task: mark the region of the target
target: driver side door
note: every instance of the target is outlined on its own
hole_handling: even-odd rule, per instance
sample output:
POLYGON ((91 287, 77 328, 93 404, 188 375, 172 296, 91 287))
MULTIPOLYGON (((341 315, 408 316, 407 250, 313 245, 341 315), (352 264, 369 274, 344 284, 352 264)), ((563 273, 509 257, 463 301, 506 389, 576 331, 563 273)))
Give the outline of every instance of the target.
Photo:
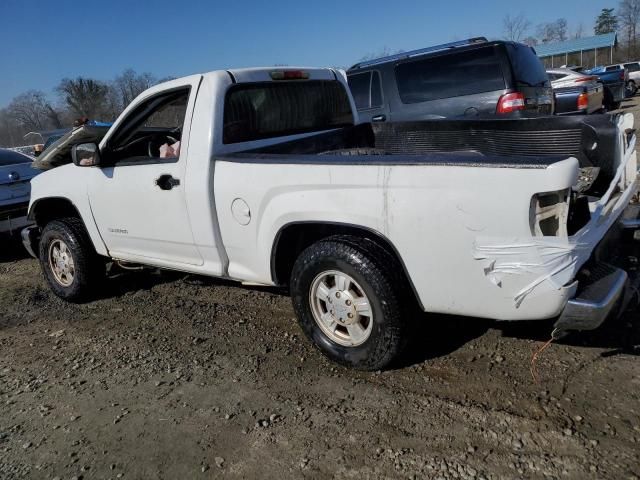
POLYGON ((201 265, 203 261, 194 240, 185 195, 185 175, 191 119, 200 78, 191 77, 188 82, 175 81, 174 86, 166 87, 154 95, 153 90, 148 96, 127 109, 123 117, 101 144, 102 167, 93 169, 92 182, 88 187, 91 208, 98 228, 111 256, 118 259, 164 266, 201 265))

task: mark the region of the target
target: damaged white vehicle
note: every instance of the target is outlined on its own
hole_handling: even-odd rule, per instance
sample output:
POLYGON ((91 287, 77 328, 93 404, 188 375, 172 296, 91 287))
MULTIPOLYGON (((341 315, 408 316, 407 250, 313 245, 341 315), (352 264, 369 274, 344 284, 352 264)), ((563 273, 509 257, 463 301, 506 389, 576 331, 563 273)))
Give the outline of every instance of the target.
POLYGON ((187 77, 153 87, 133 101, 99 143, 75 144, 67 163, 33 179, 29 214, 37 226, 23 230, 23 242, 40 260, 47 281, 57 295, 73 302, 88 299, 97 292, 108 261, 134 263, 236 280, 250 284, 288 286, 301 327, 314 344, 335 361, 362 369, 378 369, 387 365, 402 351, 416 310, 507 320, 558 319, 559 330, 595 328, 624 297, 628 274, 611 263, 616 249, 606 248, 625 228, 637 229, 637 207, 629 207, 638 185, 632 115, 519 119, 438 120, 409 123, 359 124, 343 74, 330 69, 262 69, 220 71, 187 77))

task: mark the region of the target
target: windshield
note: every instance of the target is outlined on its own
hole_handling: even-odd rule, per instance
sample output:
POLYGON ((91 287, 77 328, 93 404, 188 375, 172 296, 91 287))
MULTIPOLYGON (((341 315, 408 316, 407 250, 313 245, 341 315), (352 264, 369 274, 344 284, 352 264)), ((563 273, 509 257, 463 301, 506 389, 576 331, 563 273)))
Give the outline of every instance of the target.
POLYGON ((280 82, 265 82, 241 84, 230 88, 225 99, 223 137, 223 142, 227 144, 288 135, 312 131, 319 131, 354 124, 349 98, 343 85, 337 81, 282 81, 280 82))

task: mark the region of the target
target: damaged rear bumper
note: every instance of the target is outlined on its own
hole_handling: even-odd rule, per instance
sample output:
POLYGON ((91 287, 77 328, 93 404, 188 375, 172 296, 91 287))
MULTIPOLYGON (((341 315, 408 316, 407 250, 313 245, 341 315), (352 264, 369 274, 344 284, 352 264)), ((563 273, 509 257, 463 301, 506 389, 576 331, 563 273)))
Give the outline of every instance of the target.
POLYGON ((624 297, 628 279, 627 273, 621 269, 605 263, 597 263, 593 267, 582 269, 581 274, 584 279, 579 281, 579 287, 575 297, 569 300, 561 315, 554 325, 556 329, 563 331, 570 330, 591 330, 600 326, 616 308, 624 297))
POLYGON ((592 330, 598 327, 610 316, 622 313, 633 296, 637 294, 640 283, 640 275, 638 269, 638 261, 640 250, 638 243, 629 232, 636 233, 638 226, 629 220, 637 218, 638 210, 637 205, 630 205, 617 223, 609 231, 595 249, 591 258, 581 269, 576 277, 576 293, 567 303, 554 326, 560 331, 583 330, 592 330))

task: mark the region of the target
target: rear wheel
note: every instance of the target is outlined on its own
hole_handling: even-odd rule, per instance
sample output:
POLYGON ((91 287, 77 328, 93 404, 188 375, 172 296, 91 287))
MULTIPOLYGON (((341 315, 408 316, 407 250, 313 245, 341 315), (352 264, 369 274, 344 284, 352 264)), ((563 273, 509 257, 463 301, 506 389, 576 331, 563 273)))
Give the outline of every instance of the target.
POLYGON ((50 222, 44 228, 40 239, 39 252, 40 263, 45 277, 53 292, 58 296, 66 300, 75 302, 88 299, 96 285, 96 281, 103 277, 105 272, 104 264, 94 250, 83 223, 78 218, 65 218, 50 222))
POLYGON ((638 89, 636 84, 635 81, 631 80, 627 83, 627 96, 629 97, 633 96, 637 93, 637 89, 638 89))
POLYGON ((406 342, 407 332, 402 316, 399 286, 395 281, 393 273, 387 271, 387 266, 375 255, 339 238, 323 240, 307 248, 296 261, 292 272, 290 285, 294 308, 302 328, 310 340, 329 358, 344 365, 366 370, 376 370, 388 366, 397 356, 406 342))

